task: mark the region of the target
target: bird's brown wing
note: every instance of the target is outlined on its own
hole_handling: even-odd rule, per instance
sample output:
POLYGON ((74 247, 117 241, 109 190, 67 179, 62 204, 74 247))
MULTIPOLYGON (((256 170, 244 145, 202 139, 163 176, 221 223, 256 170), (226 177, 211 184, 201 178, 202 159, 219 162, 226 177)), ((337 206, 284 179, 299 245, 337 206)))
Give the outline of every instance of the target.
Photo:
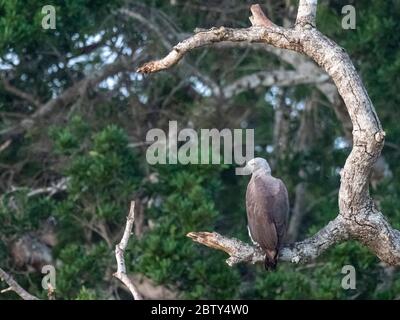
POLYGON ((288 194, 287 189, 283 182, 279 179, 274 179, 277 181, 279 190, 277 194, 270 199, 271 203, 273 218, 277 232, 278 238, 278 247, 280 247, 284 241, 286 234, 289 215, 289 207, 288 194))
POLYGON ((284 240, 288 221, 288 216, 289 206, 287 190, 283 182, 279 179, 274 178, 270 176, 252 177, 248 185, 246 196, 246 205, 249 228, 252 239, 256 242, 265 250, 278 250, 284 240))
POLYGON ((275 225, 271 205, 275 201, 273 201, 271 192, 265 184, 263 180, 257 177, 256 178, 252 177, 248 185, 246 195, 246 206, 249 230, 253 240, 259 244, 264 251, 275 251, 278 247, 278 234, 275 225))

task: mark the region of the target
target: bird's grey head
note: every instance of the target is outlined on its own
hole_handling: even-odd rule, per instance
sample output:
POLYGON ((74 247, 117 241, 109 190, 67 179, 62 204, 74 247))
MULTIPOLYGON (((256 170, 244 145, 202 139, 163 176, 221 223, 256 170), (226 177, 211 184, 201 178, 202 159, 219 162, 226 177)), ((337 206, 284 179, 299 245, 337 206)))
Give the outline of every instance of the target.
POLYGON ((253 173, 259 170, 261 170, 266 173, 271 174, 271 169, 268 163, 265 159, 257 157, 247 162, 246 167, 249 172, 253 173))

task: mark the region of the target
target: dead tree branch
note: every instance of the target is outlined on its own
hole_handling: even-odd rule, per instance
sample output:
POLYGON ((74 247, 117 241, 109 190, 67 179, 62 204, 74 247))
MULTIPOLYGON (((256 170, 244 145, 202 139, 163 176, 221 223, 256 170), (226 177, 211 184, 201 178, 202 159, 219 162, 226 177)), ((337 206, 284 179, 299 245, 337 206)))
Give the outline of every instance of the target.
POLYGON ((264 13, 260 5, 259 4, 255 4, 250 7, 250 10, 252 14, 249 18, 253 26, 257 26, 270 27, 274 26, 274 25, 268 18, 264 13))
POLYGON ((4 281, 9 285, 9 288, 2 290, 1 293, 4 293, 8 291, 13 291, 17 294, 24 300, 38 300, 40 299, 35 296, 34 296, 29 293, 24 289, 14 280, 12 276, 11 276, 2 269, 0 267, 0 278, 4 281))
POLYGON ((130 237, 132 233, 132 229, 134 221, 135 207, 135 203, 132 200, 124 232, 122 237, 120 243, 116 245, 115 249, 115 253, 117 264, 117 272, 113 275, 119 280, 128 288, 132 295, 135 300, 143 300, 140 294, 131 280, 128 276, 126 272, 126 268, 124 254, 130 237))
MULTIPOLYGON (((165 31, 164 31, 148 18, 145 17, 136 11, 133 11, 129 9, 124 8, 119 10, 122 14, 127 16, 137 21, 143 25, 155 34, 160 42, 166 50, 172 50, 173 46, 168 39, 169 36, 171 36, 171 33, 165 34, 165 31)), ((201 72, 194 66, 188 62, 184 61, 185 66, 189 71, 189 73, 201 79, 211 90, 215 96, 219 96, 221 92, 219 87, 217 83, 212 79, 208 76, 201 72)), ((188 77, 187 73, 183 74, 184 78, 188 77)), ((178 34, 174 33, 175 38, 178 38, 178 34)))
POLYGON ((299 3, 298 11, 296 21, 296 26, 302 27, 303 28, 307 26, 307 23, 311 27, 316 27, 316 16, 317 6, 318 0, 300 0, 299 3))
POLYGON ((44 194, 48 194, 50 197, 57 193, 67 190, 68 183, 71 179, 68 177, 63 177, 65 178, 62 178, 58 181, 54 182, 51 186, 47 187, 44 187, 31 190, 27 195, 27 197, 31 197, 44 194))
MULTIPOLYGON (((195 49, 225 41, 268 44, 281 49, 289 49, 306 55, 316 62, 332 79, 345 104, 353 126, 353 147, 341 172, 341 182, 339 192, 339 214, 335 221, 340 221, 339 235, 345 234, 367 246, 383 261, 391 265, 400 265, 400 232, 392 228, 383 215, 375 206, 369 194, 369 177, 372 168, 380 154, 384 143, 385 135, 374 107, 362 82, 346 51, 315 28, 315 20, 317 0, 301 0, 295 27, 291 28, 284 28, 276 26, 261 27, 257 26, 241 29, 236 29, 221 27, 199 32, 176 45, 168 55, 160 60, 147 63, 137 70, 143 73, 150 73, 168 69, 178 62, 189 52, 195 49)), ((335 233, 325 232, 330 229, 329 224, 313 237, 293 245, 295 249, 299 244, 307 243, 308 251, 298 251, 299 262, 303 260, 301 255, 316 257, 320 253, 318 248, 335 244, 337 242, 329 240, 335 233), (321 243, 313 240, 322 232, 328 235, 327 240, 321 243), (317 254, 308 255, 311 250, 317 254)), ((337 223, 332 223, 335 230, 337 223)), ((340 240, 345 239, 341 235, 340 240)))
MULTIPOLYGON (((295 263, 306 263, 316 258, 333 245, 346 240, 348 236, 343 218, 339 215, 336 219, 331 222, 312 237, 300 242, 285 246, 280 251, 279 260, 295 263)), ((215 232, 191 232, 186 235, 194 241, 209 247, 226 252, 230 257, 225 262, 230 266, 242 262, 256 263, 265 261, 264 254, 260 248, 247 244, 235 238, 227 238, 215 232)))

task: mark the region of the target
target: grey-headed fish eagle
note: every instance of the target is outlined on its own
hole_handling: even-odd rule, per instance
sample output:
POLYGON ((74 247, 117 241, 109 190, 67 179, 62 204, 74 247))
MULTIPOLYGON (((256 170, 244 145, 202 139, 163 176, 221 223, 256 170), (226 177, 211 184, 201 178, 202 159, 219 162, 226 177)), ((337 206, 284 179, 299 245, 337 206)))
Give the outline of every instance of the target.
POLYGON ((271 175, 271 169, 267 161, 262 158, 255 158, 246 163, 246 168, 252 175, 247 187, 246 198, 246 205, 249 235, 254 244, 258 245, 265 253, 265 266, 266 270, 273 270, 276 268, 279 251, 285 238, 288 221, 289 209, 288 193, 285 185, 280 179, 276 178, 271 175))

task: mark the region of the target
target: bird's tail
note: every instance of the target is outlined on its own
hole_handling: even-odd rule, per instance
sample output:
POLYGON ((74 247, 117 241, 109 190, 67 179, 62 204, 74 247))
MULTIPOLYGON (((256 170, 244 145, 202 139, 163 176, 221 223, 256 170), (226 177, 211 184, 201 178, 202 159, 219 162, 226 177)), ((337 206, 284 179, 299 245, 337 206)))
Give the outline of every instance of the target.
POLYGON ((276 269, 277 263, 278 251, 275 251, 272 255, 270 252, 266 252, 264 263, 265 270, 268 271, 275 271, 276 269))

